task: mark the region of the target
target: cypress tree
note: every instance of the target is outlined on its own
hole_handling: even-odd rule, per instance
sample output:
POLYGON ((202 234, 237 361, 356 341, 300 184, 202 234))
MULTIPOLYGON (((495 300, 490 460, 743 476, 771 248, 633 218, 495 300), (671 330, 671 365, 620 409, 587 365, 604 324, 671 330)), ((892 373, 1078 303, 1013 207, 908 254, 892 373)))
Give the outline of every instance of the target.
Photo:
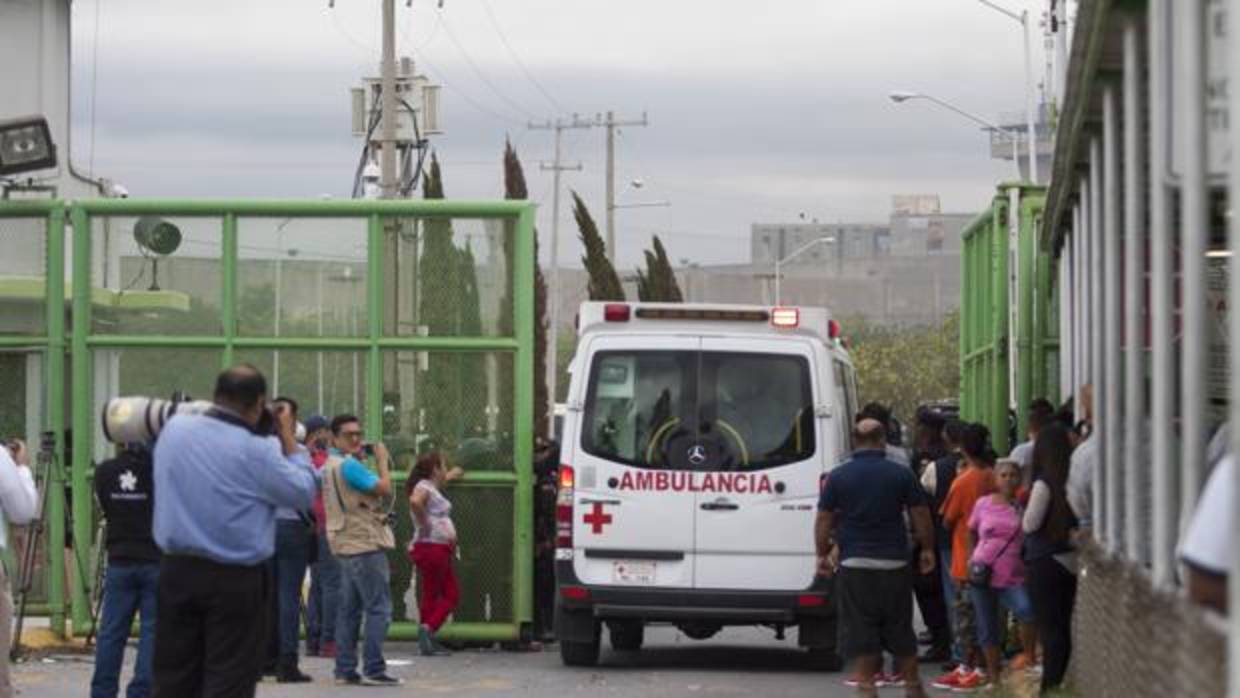
MULTIPOLYGON (((480 436, 484 433, 487 398, 485 360, 484 355, 476 352, 456 353, 458 377, 457 381, 460 433, 461 437, 480 436)), ((459 268, 458 274, 460 298, 459 336, 470 337, 479 337, 483 335, 480 303, 475 260, 471 244, 467 242, 464 249, 458 252, 459 268)))
POLYGON ((573 211, 579 230, 580 238, 587 253, 581 258, 589 275, 588 288, 588 298, 594 301, 624 301, 625 297, 622 284, 613 266, 607 256, 604 242, 598 232, 597 227, 584 202, 576 191, 571 191, 575 206, 573 211))
MULTIPOLYGON (((548 430, 548 407, 546 365, 548 323, 547 318, 548 291, 544 274, 538 264, 538 235, 535 229, 535 354, 534 377, 534 416, 535 434, 545 434, 548 430)), ((499 329, 502 336, 514 336, 513 309, 514 304, 513 263, 515 259, 515 222, 506 221, 503 240, 506 269, 504 294, 500 312, 499 329)), ((505 200, 528 200, 528 191, 522 164, 510 141, 506 141, 503 159, 505 200)), ((512 399, 513 373, 510 361, 501 360, 499 384, 500 396, 500 428, 506 431, 511 429, 513 424, 512 399)))
MULTIPOLYGON (((421 273, 423 278, 419 312, 422 324, 427 327, 430 337, 459 336, 461 299, 459 254, 453 243, 452 221, 445 218, 429 218, 424 221, 421 273)), ((436 447, 451 450, 459 441, 460 389, 458 356, 450 352, 433 353, 429 355, 428 370, 422 373, 417 394, 417 401, 425 416, 425 430, 436 447)), ((432 154, 430 168, 423 182, 423 199, 444 199, 441 170, 436 155, 432 154)))
MULTIPOLYGON (((661 301, 665 302, 678 303, 684 302, 683 295, 679 286, 665 249, 657 235, 653 239, 655 266, 659 280, 657 286, 661 301)), ((653 274, 654 272, 650 262, 649 252, 647 254, 647 264, 653 274)))

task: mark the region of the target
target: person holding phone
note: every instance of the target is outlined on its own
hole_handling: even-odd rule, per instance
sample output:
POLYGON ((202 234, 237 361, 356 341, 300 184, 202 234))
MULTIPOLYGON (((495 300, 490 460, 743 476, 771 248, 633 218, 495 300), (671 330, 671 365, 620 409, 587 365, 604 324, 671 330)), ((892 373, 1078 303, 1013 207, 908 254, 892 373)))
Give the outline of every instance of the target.
POLYGON ((394 535, 389 524, 385 499, 392 494, 389 453, 381 442, 372 446, 377 473, 364 466, 363 430, 360 420, 354 415, 338 415, 330 423, 335 443, 322 470, 326 531, 331 552, 341 563, 341 593, 336 625, 336 655, 334 675, 337 684, 390 686, 401 685, 404 681, 389 675, 383 653, 383 644, 391 621, 390 572, 386 551, 395 548, 394 535), (364 617, 363 671, 358 673, 357 636, 364 617))

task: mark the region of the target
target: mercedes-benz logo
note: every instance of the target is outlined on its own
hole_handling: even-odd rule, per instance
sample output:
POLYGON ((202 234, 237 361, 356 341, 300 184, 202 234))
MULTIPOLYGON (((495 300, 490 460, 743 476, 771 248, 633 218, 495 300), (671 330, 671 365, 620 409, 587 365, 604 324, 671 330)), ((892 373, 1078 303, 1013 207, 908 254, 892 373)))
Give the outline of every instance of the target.
POLYGON ((691 446, 688 450, 688 460, 694 465, 700 465, 707 460, 707 455, 705 447, 699 444, 691 446))

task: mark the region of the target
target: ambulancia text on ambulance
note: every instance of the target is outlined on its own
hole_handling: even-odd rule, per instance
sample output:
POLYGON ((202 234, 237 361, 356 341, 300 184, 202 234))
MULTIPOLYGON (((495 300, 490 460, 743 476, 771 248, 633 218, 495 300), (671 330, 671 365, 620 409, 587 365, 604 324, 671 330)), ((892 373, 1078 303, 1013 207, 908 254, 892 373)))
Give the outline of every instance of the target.
POLYGON ((796 625, 800 642, 827 668, 838 667, 831 583, 817 577, 813 527, 821 475, 848 454, 856 402, 855 376, 847 354, 837 340, 840 331, 825 309, 722 305, 590 302, 582 304, 565 413, 557 514, 557 630, 563 662, 572 666, 596 664, 604 625, 614 650, 639 650, 646 623, 672 623, 690 637, 704 640, 728 625, 767 625, 779 632, 796 625))

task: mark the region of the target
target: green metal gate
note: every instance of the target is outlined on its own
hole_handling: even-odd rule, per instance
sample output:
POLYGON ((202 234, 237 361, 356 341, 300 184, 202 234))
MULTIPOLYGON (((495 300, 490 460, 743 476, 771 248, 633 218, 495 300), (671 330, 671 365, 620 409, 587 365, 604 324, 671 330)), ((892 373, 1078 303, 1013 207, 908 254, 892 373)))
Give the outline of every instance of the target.
POLYGON ((1033 398, 1044 397, 1055 403, 1058 399, 1058 304, 1047 251, 1038 248, 1038 229, 1045 200, 1043 188, 1029 185, 1003 184, 986 210, 962 232, 961 415, 965 420, 983 423, 990 429, 995 449, 1005 454, 1013 445, 1008 437, 1013 410, 1017 437, 1021 441, 1026 429, 1028 407, 1033 398))
MULTIPOLYGON (((219 368, 246 360, 262 368, 274 393, 298 399, 303 415, 350 412, 362 417, 370 440, 384 439, 394 456, 394 477, 401 481, 418 452, 438 447, 467 468, 467 475, 452 495, 461 538, 458 566, 463 600, 444 636, 463 639, 516 640, 532 618, 532 484, 534 301, 533 205, 525 202, 364 201, 358 202, 117 200, 0 202, 0 379, 0 391, 10 396, 20 387, 25 399, 0 401, 0 427, 33 438, 46 431, 55 436, 41 605, 61 632, 69 616, 74 634, 87 630, 96 516, 91 484, 93 465, 111 452, 98 427, 101 404, 120 394, 168 397, 174 390, 205 398, 219 368), (180 233, 179 245, 142 245, 130 233, 143 216, 170 222, 180 233), (72 542, 79 572, 68 575, 69 604, 64 603, 65 559, 58 552, 72 542)), ((405 621, 410 566, 400 546, 391 555, 395 612, 392 637, 413 637, 417 624, 405 621)), ((408 541, 409 517, 403 495, 396 497, 399 542, 408 541)))

